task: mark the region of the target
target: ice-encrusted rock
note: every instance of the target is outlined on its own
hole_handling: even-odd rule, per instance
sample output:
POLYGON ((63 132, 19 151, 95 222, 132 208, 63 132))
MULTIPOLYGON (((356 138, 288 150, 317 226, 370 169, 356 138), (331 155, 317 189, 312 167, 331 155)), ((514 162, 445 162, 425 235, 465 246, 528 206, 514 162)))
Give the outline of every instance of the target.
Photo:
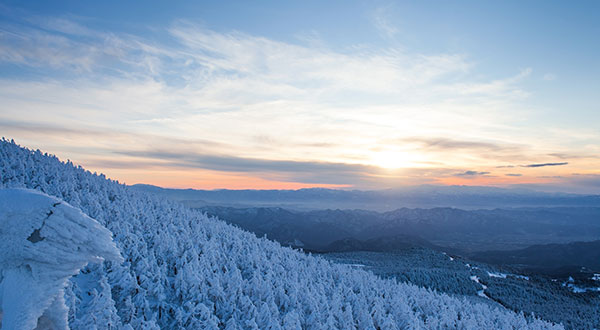
POLYGON ((111 232, 96 221, 65 202, 34 190, 22 189, 0 189, 0 300, 2 329, 32 329, 37 328, 67 329, 67 308, 64 301, 64 289, 66 281, 89 262, 100 262, 104 260, 122 261, 121 256, 113 241, 111 232))

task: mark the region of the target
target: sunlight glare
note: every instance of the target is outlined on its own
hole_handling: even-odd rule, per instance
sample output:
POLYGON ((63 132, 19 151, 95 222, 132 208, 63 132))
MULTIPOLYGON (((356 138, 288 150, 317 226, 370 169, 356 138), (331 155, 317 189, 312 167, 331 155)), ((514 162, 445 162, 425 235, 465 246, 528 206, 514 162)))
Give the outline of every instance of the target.
POLYGON ((386 169, 396 169, 406 167, 410 161, 408 156, 405 152, 389 150, 378 152, 372 155, 371 161, 373 165, 386 169))

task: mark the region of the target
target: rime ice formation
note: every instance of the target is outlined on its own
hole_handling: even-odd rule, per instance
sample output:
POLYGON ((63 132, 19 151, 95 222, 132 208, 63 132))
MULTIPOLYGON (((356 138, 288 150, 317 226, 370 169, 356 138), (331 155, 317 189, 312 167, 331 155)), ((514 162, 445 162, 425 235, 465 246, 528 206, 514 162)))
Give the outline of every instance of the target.
POLYGON ((98 262, 104 259, 119 261, 121 257, 112 239, 110 231, 103 227, 96 221, 65 202, 37 191, 25 189, 0 189, 0 304, 2 311, 2 329, 26 329, 43 328, 64 329, 68 328, 67 320, 68 312, 64 298, 64 288, 70 276, 76 275, 88 262, 98 262))

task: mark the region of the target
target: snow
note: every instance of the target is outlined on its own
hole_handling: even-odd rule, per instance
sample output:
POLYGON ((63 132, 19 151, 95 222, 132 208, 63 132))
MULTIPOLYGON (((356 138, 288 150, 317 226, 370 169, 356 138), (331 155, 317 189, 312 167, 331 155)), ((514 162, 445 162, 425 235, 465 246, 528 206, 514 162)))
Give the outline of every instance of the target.
POLYGON ((118 261, 122 260, 109 231, 97 222, 65 202, 33 190, 21 189, 0 189, 0 267, 1 308, 3 313, 2 324, 4 329, 34 329, 38 324, 59 329, 67 328, 67 309, 64 298, 64 288, 69 277, 74 275, 89 262, 100 262, 106 259, 118 261))
POLYGON ((468 263, 464 265, 467 266, 465 267, 475 270, 479 270, 481 269, 477 266, 472 266, 472 265, 468 263))
POLYGON ((366 266, 363 264, 359 264, 355 263, 353 264, 345 264, 345 265, 355 268, 362 268, 366 266))
POLYGON ((600 292, 600 287, 584 287, 578 286, 572 283, 569 283, 565 285, 574 293, 584 293, 589 291, 592 292, 600 292))
POLYGON ((510 274, 510 276, 512 276, 516 278, 526 280, 528 281, 530 278, 527 276, 514 274, 510 274))
POLYGON ((508 276, 513 277, 518 279, 529 280, 529 277, 527 276, 515 274, 511 274, 495 272, 490 272, 488 271, 487 273, 489 277, 500 278, 506 279, 508 276))
POLYGON ((478 296, 485 298, 490 299, 489 296, 486 295, 484 290, 480 290, 477 292, 478 296))
POLYGON ((480 278, 478 276, 474 275, 470 276, 470 278, 471 280, 481 285, 482 289, 477 292, 478 296, 485 298, 490 299, 485 293, 485 291, 487 288, 487 286, 480 282, 480 278))
POLYGON ((489 277, 500 278, 501 278, 505 279, 507 276, 508 275, 503 273, 487 272, 489 277))
POLYGON ((584 287, 576 285, 575 282, 574 278, 570 275, 567 281, 562 283, 562 287, 566 287, 569 289, 574 293, 584 293, 589 291, 593 292, 598 291, 596 292, 600 292, 600 287, 584 287))
POLYGON ((479 277, 475 275, 471 275, 473 276, 470 276, 470 279, 475 282, 481 285, 484 290, 487 289, 487 286, 481 283, 479 277))

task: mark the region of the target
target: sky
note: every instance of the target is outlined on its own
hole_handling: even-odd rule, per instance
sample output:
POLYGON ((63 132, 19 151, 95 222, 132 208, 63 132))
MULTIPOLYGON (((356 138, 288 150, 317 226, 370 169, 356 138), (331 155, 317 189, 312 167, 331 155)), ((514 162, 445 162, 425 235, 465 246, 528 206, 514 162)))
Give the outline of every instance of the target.
POLYGON ((600 194, 600 1, 561 2, 557 1, 209 1, 0 1, 0 6, 0 135, 27 147, 51 153, 128 184, 143 183, 166 187, 209 189, 294 189, 312 187, 351 189, 384 189, 423 184, 527 187, 539 190, 600 194))

